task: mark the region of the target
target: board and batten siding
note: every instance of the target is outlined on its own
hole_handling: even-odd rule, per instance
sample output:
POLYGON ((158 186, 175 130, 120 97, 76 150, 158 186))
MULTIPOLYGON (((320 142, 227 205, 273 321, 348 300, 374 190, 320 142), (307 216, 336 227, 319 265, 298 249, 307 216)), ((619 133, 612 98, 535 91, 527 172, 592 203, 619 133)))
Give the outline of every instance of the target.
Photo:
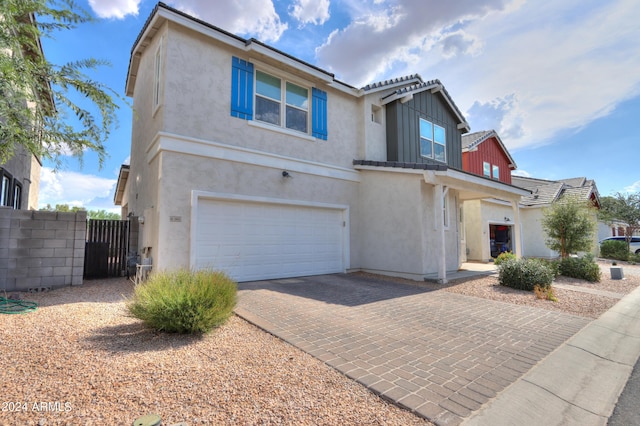
POLYGON ((511 164, 507 156, 495 138, 492 137, 479 144, 476 151, 463 153, 463 166, 464 170, 482 176, 483 174, 483 161, 499 167, 500 173, 499 181, 509 184, 511 184, 511 170, 508 166, 511 164))
POLYGON ((413 99, 403 104, 398 100, 386 105, 387 133, 387 161, 394 161, 412 163, 441 164, 440 162, 420 156, 419 139, 419 118, 423 118, 446 129, 446 147, 447 165, 453 168, 462 169, 461 144, 461 132, 457 128, 459 121, 448 105, 442 100, 440 94, 432 94, 429 90, 414 95, 413 99))

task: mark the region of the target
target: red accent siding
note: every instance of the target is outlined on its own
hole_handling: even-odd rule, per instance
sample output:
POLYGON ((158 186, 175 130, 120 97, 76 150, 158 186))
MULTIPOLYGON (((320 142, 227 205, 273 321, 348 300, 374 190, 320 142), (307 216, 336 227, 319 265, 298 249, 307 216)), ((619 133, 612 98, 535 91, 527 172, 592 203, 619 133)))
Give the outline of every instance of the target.
POLYGON ((508 157, 495 138, 491 137, 478 145, 477 150, 472 152, 464 152, 462 156, 463 170, 482 176, 483 176, 483 162, 489 162, 491 166, 496 165, 499 167, 499 181, 509 184, 511 184, 511 172, 510 163, 508 157))

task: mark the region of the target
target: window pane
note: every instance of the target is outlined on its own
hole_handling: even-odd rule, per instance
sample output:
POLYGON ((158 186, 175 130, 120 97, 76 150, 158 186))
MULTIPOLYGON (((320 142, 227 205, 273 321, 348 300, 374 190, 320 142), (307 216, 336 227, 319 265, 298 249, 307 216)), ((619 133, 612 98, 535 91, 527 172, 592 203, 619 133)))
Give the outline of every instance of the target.
POLYGON ((434 144, 435 152, 434 159, 438 161, 445 162, 446 162, 445 147, 446 146, 436 143, 434 144))
POLYGON ((299 109, 287 106, 286 111, 286 127, 291 129, 306 133, 307 131, 307 112, 299 109))
POLYGON ((433 124, 428 121, 421 119, 420 120, 420 137, 423 138, 430 140, 433 140, 433 124))
POLYGON ((281 84, 280 79, 277 78, 259 71, 256 71, 256 92, 261 95, 268 97, 275 100, 280 101, 281 99, 281 84))
POLYGON ((434 141, 443 145, 446 145, 445 130, 444 128, 437 125, 434 125, 434 141))
POLYGON ((17 185, 16 184, 14 191, 14 198, 13 205, 14 209, 20 209, 21 205, 21 187, 17 185))
POLYGON ((495 179, 499 179, 499 167, 495 165, 493 167, 493 178, 495 179))
POLYGON ((302 109, 308 110, 308 91, 307 89, 288 82, 286 84, 286 102, 288 105, 292 105, 302 109))
POLYGON ((256 120, 258 120, 277 125, 281 125, 280 116, 280 104, 277 102, 257 96, 256 95, 255 116, 256 120))
POLYGON ((420 155, 423 157, 433 158, 433 143, 429 140, 422 138, 420 140, 420 155))
POLYGON ((490 178, 491 174, 490 164, 486 162, 483 162, 483 175, 490 178))
POLYGON ((0 196, 0 205, 7 206, 9 202, 9 189, 10 191, 9 178, 6 176, 2 176, 2 180, 0 196))

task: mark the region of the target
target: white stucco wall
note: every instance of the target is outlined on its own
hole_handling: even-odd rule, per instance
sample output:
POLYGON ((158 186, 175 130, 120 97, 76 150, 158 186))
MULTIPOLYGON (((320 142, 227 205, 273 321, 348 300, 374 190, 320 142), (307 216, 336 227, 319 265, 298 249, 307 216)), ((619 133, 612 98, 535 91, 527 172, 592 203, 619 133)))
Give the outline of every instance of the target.
MULTIPOLYGON (((434 217, 434 187, 425 183, 421 174, 414 174, 391 171, 362 170, 359 199, 360 217, 358 222, 356 243, 359 248, 361 261, 359 265, 361 269, 383 274, 404 276, 408 278, 421 280, 428 276, 437 276, 440 254, 440 238, 434 217)), ((455 206, 455 194, 453 190, 449 195, 450 205, 450 227, 445 231, 446 247, 447 271, 456 271, 459 265, 458 253, 457 210, 455 206)))
MULTIPOLYGON (((310 172, 290 172, 290 178, 283 178, 281 168, 170 152, 163 152, 162 157, 162 170, 160 174, 160 196, 158 204, 157 226, 159 230, 157 245, 158 266, 162 268, 172 268, 189 265, 190 259, 191 204, 192 190, 286 200, 348 205, 350 209, 350 233, 353 240, 358 220, 358 207, 356 203, 358 186, 356 181, 323 176, 310 172)), ((357 264, 360 256, 352 246, 350 256, 351 262, 357 264)), ((355 171, 352 177, 357 178, 355 171)))

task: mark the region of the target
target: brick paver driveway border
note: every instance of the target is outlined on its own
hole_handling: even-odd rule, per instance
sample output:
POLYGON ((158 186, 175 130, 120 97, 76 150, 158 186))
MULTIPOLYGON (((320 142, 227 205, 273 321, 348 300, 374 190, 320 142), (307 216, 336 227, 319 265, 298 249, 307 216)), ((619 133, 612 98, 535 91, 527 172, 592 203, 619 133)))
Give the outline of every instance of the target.
POLYGON ((590 319, 526 306, 522 306, 455 294, 438 289, 437 285, 414 286, 359 274, 337 274, 310 277, 243 283, 239 284, 239 301, 236 311, 238 315, 323 361, 378 394, 438 424, 457 424, 531 369, 538 362, 590 322, 590 319))

